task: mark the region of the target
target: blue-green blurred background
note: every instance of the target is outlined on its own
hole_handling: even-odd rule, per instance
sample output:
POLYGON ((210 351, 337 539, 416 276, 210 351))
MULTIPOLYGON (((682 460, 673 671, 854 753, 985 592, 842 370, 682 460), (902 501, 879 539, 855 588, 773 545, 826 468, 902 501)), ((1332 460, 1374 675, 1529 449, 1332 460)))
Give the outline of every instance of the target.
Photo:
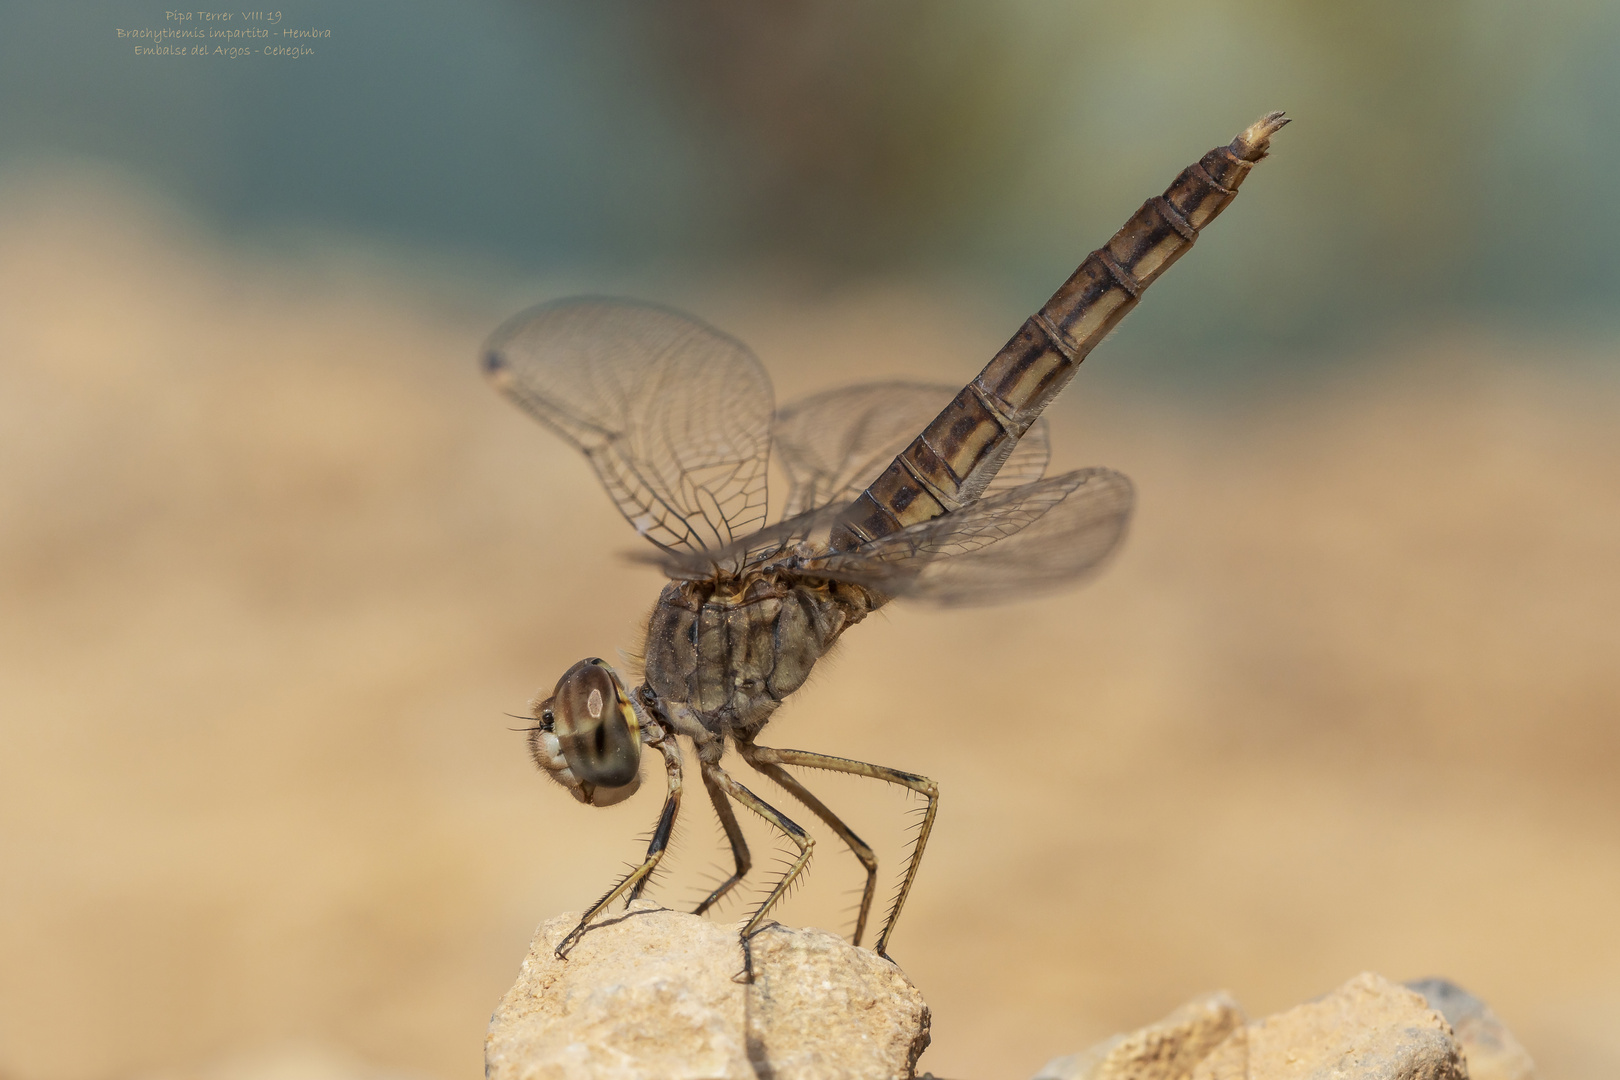
POLYGON ((123 169, 233 235, 297 225, 536 270, 591 274, 598 281, 768 266, 829 285, 891 275, 965 277, 1011 315, 1020 314, 1186 162, 1272 107, 1291 111, 1286 159, 1268 170, 1266 204, 1220 238, 1229 255, 1192 262, 1162 286, 1154 320, 1134 319, 1124 337, 1159 363, 1214 350, 1238 357, 1335 348, 1438 320, 1538 334, 1613 331, 1620 245, 1620 6, 1604 0, 1364 0, 1354 3, 1152 0, 1132 5, 1043 1, 726 4, 353 1, 288 7, 285 23, 331 29, 312 58, 199 62, 135 56, 112 27, 163 24, 163 11, 127 2, 66 3, 13 2, 0 15, 0 167, 15 169, 49 158, 123 169))

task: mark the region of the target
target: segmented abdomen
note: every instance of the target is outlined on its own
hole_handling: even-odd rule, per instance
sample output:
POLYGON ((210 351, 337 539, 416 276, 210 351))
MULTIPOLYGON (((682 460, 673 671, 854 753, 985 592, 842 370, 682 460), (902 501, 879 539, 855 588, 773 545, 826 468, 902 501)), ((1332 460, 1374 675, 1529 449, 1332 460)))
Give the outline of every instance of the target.
POLYGON ((989 364, 856 500, 851 515, 835 529, 830 545, 838 551, 941 515, 979 497, 1017 441, 1068 381, 1090 350, 1135 306, 1145 288, 1191 247, 1200 231, 1230 203, 1253 164, 1266 155, 1270 135, 1288 121, 1276 112, 1255 123, 1228 146, 1216 148, 1182 172, 1164 194, 1147 201, 1105 246, 1091 253, 1051 299, 1024 324, 989 364))

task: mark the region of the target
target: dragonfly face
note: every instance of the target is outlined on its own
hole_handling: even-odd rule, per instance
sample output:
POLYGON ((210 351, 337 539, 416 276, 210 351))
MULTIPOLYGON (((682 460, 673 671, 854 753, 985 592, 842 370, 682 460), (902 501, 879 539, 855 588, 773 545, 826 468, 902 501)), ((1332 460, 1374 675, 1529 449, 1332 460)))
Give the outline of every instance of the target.
POLYGON ((533 711, 538 724, 530 731, 531 753, 543 770, 585 804, 599 806, 611 805, 630 797, 639 787, 642 717, 616 672, 599 658, 591 658, 574 665, 561 677, 551 697, 538 702, 533 711))

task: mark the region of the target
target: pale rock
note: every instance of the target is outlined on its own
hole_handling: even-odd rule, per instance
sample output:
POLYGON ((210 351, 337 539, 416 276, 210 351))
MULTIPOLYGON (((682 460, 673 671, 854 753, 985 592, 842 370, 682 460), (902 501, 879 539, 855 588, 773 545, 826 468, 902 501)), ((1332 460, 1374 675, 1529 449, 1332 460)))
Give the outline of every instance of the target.
POLYGON ((1223 992, 1200 998, 1155 1024, 1126 1035, 1117 1035, 1082 1053, 1055 1059, 1036 1074, 1035 1080, 1534 1080, 1533 1066, 1522 1047, 1482 1003, 1444 980, 1427 980, 1404 988, 1371 973, 1355 977, 1328 995, 1245 1026, 1239 1005, 1223 992))
POLYGON ((1251 1024, 1248 1029, 1248 1059, 1250 1080, 1469 1080, 1460 1048, 1444 1018, 1432 1009, 1421 995, 1371 973, 1362 973, 1324 997, 1251 1024))
POLYGON ((1215 1047, 1208 1056, 1198 1063, 1191 1074, 1192 1080, 1249 1080, 1249 1032, 1246 1026, 1237 1029, 1225 1040, 1215 1047))
POLYGON ((1408 982, 1406 986, 1424 997, 1430 1006, 1444 1016, 1462 1047, 1467 1061, 1470 1080, 1535 1080, 1534 1065, 1527 1051, 1484 1003, 1448 980, 1432 978, 1408 982))
POLYGON ((563 914, 539 927, 516 982, 494 1012, 486 1041, 486 1076, 491 1080, 753 1080, 762 1075, 781 1080, 819 1080, 832 1077, 909 1078, 929 1038, 929 1010, 896 966, 825 931, 769 925, 751 940, 756 978, 752 985, 734 980, 744 964, 735 929, 637 900, 626 913, 600 921, 576 943, 565 962, 554 955, 555 947, 580 916, 563 914))
POLYGON ((1126 1035, 1117 1035, 1081 1053, 1053 1059, 1036 1075, 1035 1080, 1182 1080, 1192 1074, 1196 1066, 1234 1034, 1243 1032, 1244 1015, 1234 998, 1219 991, 1194 1000, 1158 1022, 1126 1035))

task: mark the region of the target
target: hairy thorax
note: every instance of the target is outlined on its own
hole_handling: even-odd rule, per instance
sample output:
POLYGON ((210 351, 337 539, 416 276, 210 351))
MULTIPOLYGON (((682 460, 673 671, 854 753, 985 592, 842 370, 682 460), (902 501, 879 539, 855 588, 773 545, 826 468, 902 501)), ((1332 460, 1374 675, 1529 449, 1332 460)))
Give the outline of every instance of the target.
POLYGON ((754 572, 729 581, 673 582, 664 588, 649 620, 645 650, 647 683, 667 703, 688 705, 706 729, 717 735, 750 736, 763 725, 781 701, 804 684, 815 662, 829 650, 843 630, 861 620, 876 604, 874 596, 856 586, 808 580, 775 572, 754 572))

